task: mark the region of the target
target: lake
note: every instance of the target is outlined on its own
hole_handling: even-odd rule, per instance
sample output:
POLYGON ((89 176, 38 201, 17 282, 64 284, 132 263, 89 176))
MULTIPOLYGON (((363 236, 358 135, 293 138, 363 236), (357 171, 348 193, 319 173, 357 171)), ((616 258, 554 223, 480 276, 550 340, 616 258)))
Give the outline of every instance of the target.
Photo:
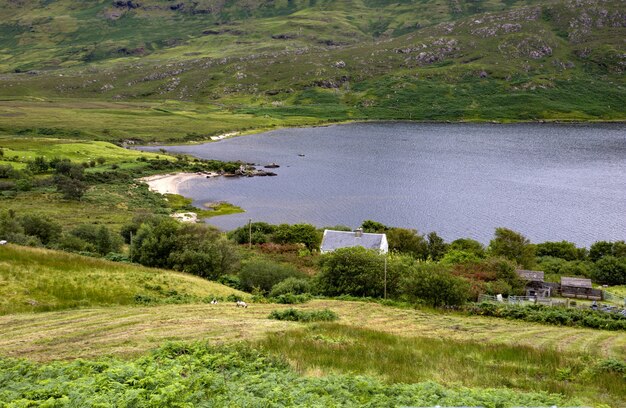
MULTIPOLYGON (((382 123, 360 123, 323 127, 284 129, 199 145, 166 147, 168 151, 189 153, 197 157, 224 160, 241 160, 262 165, 272 162, 279 163, 278 177, 222 178, 192 181, 181 186, 181 194, 191 197, 198 206, 205 202, 226 201, 244 208, 246 213, 213 218, 207 222, 224 229, 232 229, 247 223, 249 219, 274 223, 311 223, 321 227, 340 224, 356 228, 363 220, 371 219, 390 225, 417 229, 421 233, 435 231, 447 240, 468 236, 488 244, 496 227, 503 226, 521 232, 534 242, 567 240, 587 246, 598 240, 626 240, 626 124, 563 125, 559 124, 426 124, 386 122, 382 123)), ((159 146, 142 148, 157 151, 159 146)))

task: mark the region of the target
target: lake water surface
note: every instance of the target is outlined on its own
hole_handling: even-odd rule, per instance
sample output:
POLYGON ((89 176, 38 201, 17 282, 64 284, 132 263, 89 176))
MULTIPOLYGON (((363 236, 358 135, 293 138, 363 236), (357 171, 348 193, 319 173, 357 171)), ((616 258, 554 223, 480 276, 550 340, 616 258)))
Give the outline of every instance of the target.
POLYGON ((225 160, 240 160, 259 164, 278 163, 277 177, 223 178, 192 181, 181 186, 181 194, 192 197, 196 205, 221 200, 243 207, 246 213, 213 218, 208 222, 224 229, 231 229, 247 223, 248 219, 278 223, 308 222, 321 227, 342 224, 355 228, 368 218, 388 225, 414 228, 421 232, 435 231, 448 240, 469 236, 487 244, 496 227, 503 226, 519 231, 535 242, 567 240, 586 246, 596 241, 626 239, 626 125, 579 125, 523 124, 507 125, 465 124, 359 123, 326 127, 286 129, 194 146, 166 147, 169 151, 189 153, 198 157, 225 160))

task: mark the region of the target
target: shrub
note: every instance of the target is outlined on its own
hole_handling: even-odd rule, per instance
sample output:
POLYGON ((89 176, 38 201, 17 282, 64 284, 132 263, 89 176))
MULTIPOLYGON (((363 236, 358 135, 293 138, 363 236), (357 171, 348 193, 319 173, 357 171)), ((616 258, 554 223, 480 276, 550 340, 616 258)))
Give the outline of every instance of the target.
POLYGON ((229 287, 236 289, 241 290, 241 284, 238 275, 226 274, 221 276, 220 276, 217 281, 217 282, 229 287))
POLYGON ((320 245, 322 237, 320 233, 315 226, 308 224, 296 224, 292 225, 282 224, 275 228, 272 238, 273 242, 281 244, 304 244, 310 251, 317 250, 320 245))
POLYGON ((310 293, 311 287, 309 280, 301 278, 290 277, 274 285, 271 290, 270 295, 271 297, 275 297, 280 295, 289 294, 297 294, 310 293))
POLYGON ((401 290, 403 295, 413 302, 423 302, 431 306, 437 307, 446 305, 453 306, 461 305, 468 299, 470 287, 468 283, 463 279, 453 275, 447 268, 441 265, 432 263, 418 263, 409 269, 405 275, 401 278, 401 290))
POLYGON ((271 297, 269 299, 272 303, 283 304, 299 304, 308 302, 312 298, 310 294, 302 294, 298 295, 290 293, 286 293, 288 294, 283 294, 275 297, 271 297))
POLYGON ((335 321, 340 317, 334 312, 327 309, 307 311, 302 311, 290 308, 291 309, 279 310, 275 310, 271 312, 268 318, 277 320, 305 322, 322 321, 335 321))
POLYGON ((553 325, 587 327, 596 329, 613 330, 626 330, 626 317, 620 314, 614 313, 608 313, 587 309, 554 307, 539 305, 515 305, 499 304, 479 303, 465 308, 471 314, 499 317, 553 325))
POLYGON ((595 264, 592 273, 592 278, 598 282, 603 284, 616 285, 626 284, 626 258, 618 258, 610 255, 600 258, 595 264))
POLYGON ((255 287, 265 293, 270 292, 273 286, 289 277, 302 278, 304 274, 291 265, 285 264, 280 264, 275 262, 263 260, 253 260, 244 265, 239 273, 239 277, 241 284, 243 290, 250 291, 255 287))
POLYGON ((44 245, 46 245, 56 240, 61 235, 61 226, 55 222, 46 217, 35 214, 29 214, 20 217, 19 220, 25 234, 28 235, 37 237, 44 245))
MULTIPOLYGON (((320 263, 321 270, 316 277, 316 281, 319 292, 328 296, 344 295, 382 297, 384 293, 384 256, 362 247, 355 247, 351 248, 342 248, 322 256, 320 263)), ((399 269, 396 264, 389 262, 387 266, 387 291, 390 296, 397 295, 399 269)))

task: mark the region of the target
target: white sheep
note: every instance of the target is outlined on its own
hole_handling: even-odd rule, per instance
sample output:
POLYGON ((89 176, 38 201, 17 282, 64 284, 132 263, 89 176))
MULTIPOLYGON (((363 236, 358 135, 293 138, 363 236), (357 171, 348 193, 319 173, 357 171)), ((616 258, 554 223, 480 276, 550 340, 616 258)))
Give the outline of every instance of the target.
POLYGON ((236 307, 240 307, 247 308, 248 306, 246 302, 239 300, 236 303, 236 307))

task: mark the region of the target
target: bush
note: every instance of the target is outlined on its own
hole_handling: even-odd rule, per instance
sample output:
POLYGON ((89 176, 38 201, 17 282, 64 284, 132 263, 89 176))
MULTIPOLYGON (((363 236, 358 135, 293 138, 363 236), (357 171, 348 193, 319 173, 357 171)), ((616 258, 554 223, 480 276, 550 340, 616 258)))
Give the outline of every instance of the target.
POLYGON ((272 297, 288 294, 302 294, 311 292, 311 286, 309 280, 295 277, 290 277, 274 285, 271 290, 270 295, 272 297))
POLYGON ((418 263, 409 269, 405 275, 401 278, 401 290, 403 295, 413 302, 422 302, 434 307, 445 306, 443 305, 456 306, 463 304, 468 299, 469 293, 469 284, 463 279, 451 274, 449 270, 444 266, 432 263, 418 263))
POLYGON ((111 233, 107 227, 102 225, 98 226, 90 224, 84 224, 77 227, 71 231, 72 235, 87 242, 92 245, 92 250, 101 255, 105 255, 111 252, 119 252, 122 245, 122 240, 120 236, 111 233))
POLYGON ((227 274, 220 276, 217 281, 217 282, 229 287, 239 290, 241 290, 241 284, 238 276, 230 274, 227 274))
POLYGON ((466 310, 471 314, 499 317, 553 325, 587 327, 596 329, 613 330, 626 330, 626 317, 620 314, 586 309, 543 306, 544 305, 523 305, 521 306, 515 305, 481 303, 466 307, 466 310))
POLYGON ((312 298, 310 294, 302 294, 298 295, 290 293, 284 294, 274 297, 270 297, 269 299, 272 303, 283 304, 299 304, 308 302, 312 298))
POLYGON ((35 214, 28 215, 20 216, 19 221, 25 234, 36 237, 45 245, 46 245, 58 239, 61 233, 61 226, 55 222, 46 217, 35 214))
POLYGON ((229 232, 228 237, 238 244, 246 244, 250 242, 250 229, 252 233, 252 244, 262 244, 268 242, 270 239, 270 235, 275 231, 276 227, 273 225, 263 222, 256 222, 238 228, 229 232))
POLYGON ((303 322, 324 321, 334 321, 339 318, 336 313, 328 309, 307 311, 303 311, 289 308, 291 309, 279 310, 273 310, 267 318, 278 320, 303 322))
POLYGON ((592 273, 592 278, 599 283, 611 285, 619 285, 626 284, 626 258, 618 258, 610 255, 600 258, 595 264, 592 273))
POLYGON ((292 225, 282 224, 275 228, 272 238, 273 242, 281 244, 303 244, 311 251, 319 249, 322 237, 320 233, 315 226, 308 224, 296 224, 292 225))
MULTIPOLYGON (((383 297, 384 291, 384 256, 374 251, 368 250, 362 247, 354 247, 352 248, 342 248, 322 256, 320 263, 321 270, 316 277, 317 287, 320 293, 329 296, 337 296, 342 295, 383 297)), ((400 274, 400 269, 398 263, 388 261, 387 270, 387 294, 392 297, 397 294, 398 284, 398 278, 400 274)))
POLYGON ((264 293, 269 293, 276 284, 290 277, 303 278, 304 274, 291 265, 285 264, 280 264, 275 262, 263 260, 253 260, 244 265, 239 273, 240 282, 243 290, 250 291, 257 288, 264 293))

